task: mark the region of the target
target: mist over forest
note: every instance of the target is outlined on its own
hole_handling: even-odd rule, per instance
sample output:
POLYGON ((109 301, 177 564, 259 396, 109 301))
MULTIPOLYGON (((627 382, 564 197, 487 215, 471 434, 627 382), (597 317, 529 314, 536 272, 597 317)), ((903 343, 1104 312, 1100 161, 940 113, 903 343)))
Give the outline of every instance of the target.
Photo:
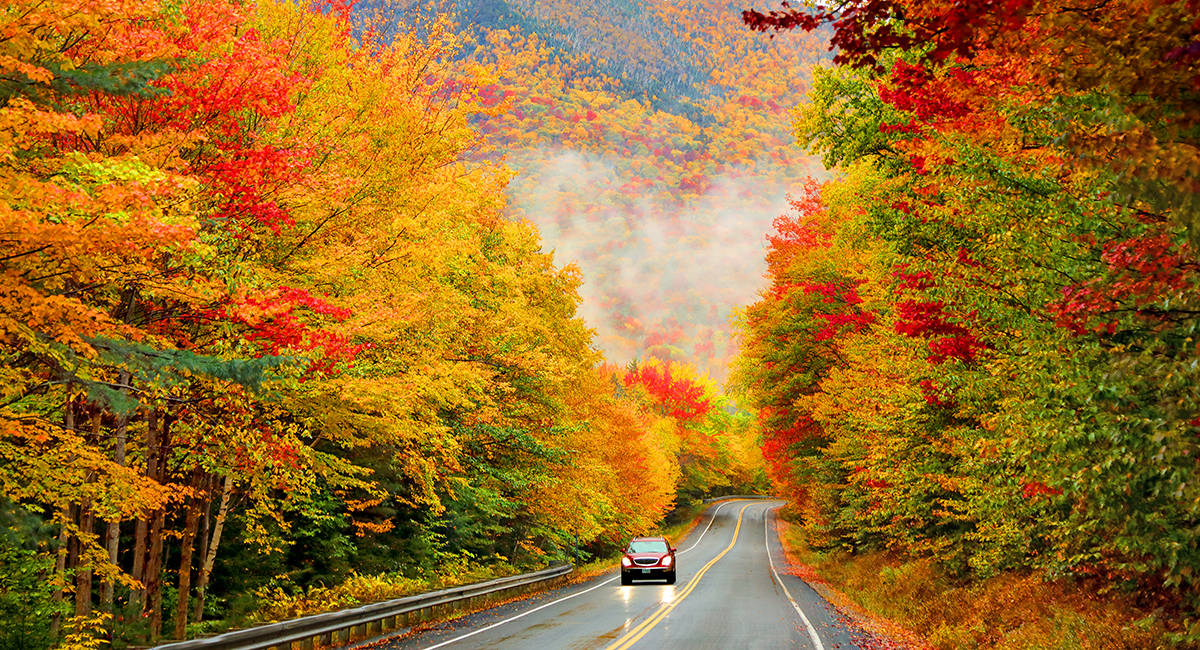
POLYGON ((526 55, 503 67, 493 91, 510 109, 480 122, 488 147, 517 173, 508 188, 508 217, 534 222, 559 265, 576 264, 584 273, 582 314, 597 333, 596 345, 610 361, 621 364, 644 355, 693 365, 720 383, 737 348, 730 331, 731 311, 752 301, 764 285, 764 245, 773 221, 787 210, 786 198, 810 175, 824 177, 824 167, 794 144, 788 112, 804 101, 813 66, 828 64, 827 32, 786 34, 772 37, 744 29, 740 2, 642 3, 608 0, 592 3, 463 0, 455 4, 414 3, 395 9, 402 17, 412 12, 453 16, 490 44, 465 50, 484 58, 497 57, 497 30, 526 55))

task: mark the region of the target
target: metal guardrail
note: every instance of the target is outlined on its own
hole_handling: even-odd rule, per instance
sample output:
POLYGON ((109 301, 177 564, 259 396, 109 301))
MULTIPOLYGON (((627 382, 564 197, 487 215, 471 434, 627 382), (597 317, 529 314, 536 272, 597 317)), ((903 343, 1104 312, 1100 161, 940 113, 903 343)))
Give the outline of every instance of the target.
POLYGON ((722 500, 733 499, 773 499, 777 497, 763 495, 727 495, 723 496, 704 499, 702 502, 707 504, 722 500))
POLYGON ((312 650, 315 642, 327 648, 370 638, 387 630, 408 626, 415 622, 431 620, 441 612, 449 611, 451 605, 465 602, 470 606, 496 595, 505 595, 570 575, 574 567, 568 564, 534 572, 397 599, 369 604, 356 608, 321 614, 234 631, 210 637, 161 645, 152 650, 267 650, 273 648, 288 649, 298 642, 304 650, 312 650))

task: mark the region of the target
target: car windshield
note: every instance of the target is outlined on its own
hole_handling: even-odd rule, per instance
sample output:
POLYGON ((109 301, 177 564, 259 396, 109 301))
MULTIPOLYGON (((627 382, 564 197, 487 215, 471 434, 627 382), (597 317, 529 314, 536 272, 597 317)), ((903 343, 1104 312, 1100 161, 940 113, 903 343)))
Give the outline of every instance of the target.
POLYGON ((664 540, 635 540, 630 543, 629 551, 633 553, 638 553, 659 552, 663 553, 668 552, 669 548, 667 544, 664 540))

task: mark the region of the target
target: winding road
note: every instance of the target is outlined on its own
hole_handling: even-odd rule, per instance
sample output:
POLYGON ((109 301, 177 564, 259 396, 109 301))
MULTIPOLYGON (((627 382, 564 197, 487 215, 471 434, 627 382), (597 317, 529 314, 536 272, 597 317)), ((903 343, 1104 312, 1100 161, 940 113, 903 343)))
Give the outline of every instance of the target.
POLYGON ((861 647, 856 640, 864 637, 803 581, 782 571, 782 551, 772 524, 779 501, 737 500, 712 504, 689 537, 677 543, 678 584, 669 586, 660 581, 637 582, 632 586, 621 586, 616 570, 587 582, 547 592, 536 597, 481 612, 372 645, 379 650, 487 649, 536 650, 716 649, 795 648, 818 650, 848 650, 861 647))

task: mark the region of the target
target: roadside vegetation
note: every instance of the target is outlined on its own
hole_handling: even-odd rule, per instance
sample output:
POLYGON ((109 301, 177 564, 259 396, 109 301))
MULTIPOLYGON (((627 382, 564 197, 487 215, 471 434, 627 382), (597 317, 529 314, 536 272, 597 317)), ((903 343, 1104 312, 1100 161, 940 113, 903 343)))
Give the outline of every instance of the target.
MULTIPOLYGON (((484 564, 462 558, 456 565, 442 567, 439 574, 415 578, 397 574, 363 575, 352 573, 334 586, 312 585, 301 591, 279 587, 263 587, 256 595, 262 606, 247 617, 249 623, 283 620, 340 609, 503 577, 525 571, 531 567, 519 568, 507 563, 495 562, 484 564)), ((592 552, 580 549, 573 580, 585 580, 618 568, 624 541, 602 545, 591 544, 592 552)), ((708 504, 697 502, 676 507, 664 519, 663 525, 656 533, 633 533, 633 535, 661 534, 676 544, 693 530, 708 504)))
POLYGON ((487 564, 472 563, 464 559, 455 566, 442 567, 439 573, 415 578, 399 574, 363 575, 354 572, 332 586, 316 584, 300 590, 269 586, 261 588, 256 595, 261 606, 245 618, 249 624, 287 620, 298 617, 356 607, 363 604, 395 599, 457 586, 491 580, 523 572, 510 564, 494 562, 487 564))
POLYGON ((857 625, 888 643, 911 650, 1082 650, 1086 649, 1139 650, 1174 647, 1170 635, 1155 611, 1138 604, 1135 599, 1092 582, 1050 577, 1043 571, 1009 571, 981 580, 961 580, 947 574, 934 558, 905 558, 886 551, 852 553, 842 550, 815 551, 806 544, 804 528, 781 520, 778 529, 787 554, 789 572, 802 578, 853 619, 857 625))
POLYGON ((487 61, 467 57, 466 38, 446 16, 352 17, 348 5, 294 2, 29 0, 8 5, 0 20, 0 362, 0 647, 30 650, 73 644, 138 645, 539 567, 574 555, 605 552, 634 534, 655 529, 673 508, 713 492, 758 490, 766 481, 748 413, 720 394, 715 380, 667 354, 606 363, 580 313, 581 272, 546 252, 536 226, 509 213, 506 189, 514 174, 480 131, 510 105, 491 100, 510 50, 498 47, 487 61))
POLYGON ((1088 9, 1056 0, 968 3, 894 0, 849 5, 835 15, 811 8, 745 15, 760 30, 834 28, 835 66, 818 69, 807 103, 794 114, 799 144, 822 156, 835 177, 810 182, 768 238, 769 288, 739 315, 740 355, 726 388, 756 408, 772 479, 825 573, 880 606, 894 594, 900 621, 909 620, 940 647, 1132 647, 1200 644, 1200 482, 1196 481, 1200 448, 1200 266, 1196 245, 1200 240, 1200 7, 1194 0, 1102 3, 1088 9))

